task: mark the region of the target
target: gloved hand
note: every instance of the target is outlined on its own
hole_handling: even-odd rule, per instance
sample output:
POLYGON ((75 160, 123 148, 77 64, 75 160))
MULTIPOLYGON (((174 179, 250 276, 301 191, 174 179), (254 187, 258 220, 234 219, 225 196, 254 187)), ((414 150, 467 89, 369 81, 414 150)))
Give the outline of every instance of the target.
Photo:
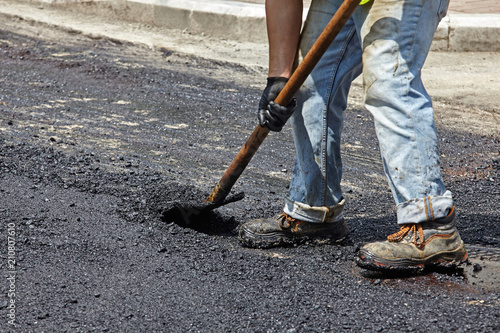
POLYGON ((268 127, 271 131, 279 132, 293 113, 296 107, 296 101, 295 97, 286 107, 273 102, 288 81, 288 79, 283 77, 269 77, 267 80, 267 85, 263 92, 259 105, 258 117, 260 125, 264 127, 268 127))

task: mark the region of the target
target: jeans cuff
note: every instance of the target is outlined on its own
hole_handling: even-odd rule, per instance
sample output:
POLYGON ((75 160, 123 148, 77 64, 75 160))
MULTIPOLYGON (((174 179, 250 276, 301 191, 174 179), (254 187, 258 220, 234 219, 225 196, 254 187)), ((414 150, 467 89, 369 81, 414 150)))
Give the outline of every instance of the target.
POLYGON ((340 202, 336 205, 330 206, 324 206, 316 207, 310 206, 306 204, 294 201, 287 197, 285 199, 285 203, 284 212, 289 215, 293 218, 312 223, 331 223, 339 221, 343 219, 343 210, 345 203, 345 199, 342 198, 340 202))
POLYGON ((419 223, 425 222, 441 218, 447 216, 450 212, 453 206, 452 192, 447 191, 441 196, 428 196, 423 198, 413 199, 397 205, 396 208, 397 218, 398 224, 419 223))

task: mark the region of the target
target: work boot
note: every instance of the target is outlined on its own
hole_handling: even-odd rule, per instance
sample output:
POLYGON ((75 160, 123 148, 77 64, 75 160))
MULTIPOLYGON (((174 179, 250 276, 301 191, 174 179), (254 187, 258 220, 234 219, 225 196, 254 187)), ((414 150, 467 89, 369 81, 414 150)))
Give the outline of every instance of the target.
POLYGON ((285 213, 282 213, 278 218, 256 219, 243 224, 239 232, 239 240, 243 246, 255 248, 265 248, 301 244, 307 241, 313 241, 317 243, 334 243, 342 241, 348 235, 349 231, 343 217, 337 221, 330 223, 312 223, 303 221, 293 218, 285 213))
POLYGON ((453 208, 449 215, 443 218, 419 224, 406 224, 402 225, 400 231, 388 236, 386 241, 370 243, 361 248, 356 259, 357 265, 365 269, 382 271, 386 270, 413 271, 419 271, 429 266, 448 268, 456 268, 467 260, 467 252, 458 232, 455 225, 455 212, 453 208))

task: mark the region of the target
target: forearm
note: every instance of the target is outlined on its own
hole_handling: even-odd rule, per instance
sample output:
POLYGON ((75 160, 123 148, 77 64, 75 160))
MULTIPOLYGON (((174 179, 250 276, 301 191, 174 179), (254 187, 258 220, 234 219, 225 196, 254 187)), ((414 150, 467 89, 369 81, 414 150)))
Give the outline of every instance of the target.
POLYGON ((266 16, 269 45, 269 77, 290 77, 298 45, 302 20, 303 5, 302 0, 266 0, 266 16))

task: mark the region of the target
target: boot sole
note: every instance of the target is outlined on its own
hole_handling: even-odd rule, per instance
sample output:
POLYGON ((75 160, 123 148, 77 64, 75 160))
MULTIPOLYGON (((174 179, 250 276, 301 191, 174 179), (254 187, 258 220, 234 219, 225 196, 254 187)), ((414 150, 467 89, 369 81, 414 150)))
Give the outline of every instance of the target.
POLYGON ((299 245, 308 242, 313 242, 317 244, 333 244, 340 243, 346 239, 349 233, 349 231, 344 221, 339 225, 338 229, 319 235, 299 235, 291 233, 280 232, 276 232, 263 234, 254 232, 243 226, 239 232, 239 240, 242 246, 253 248, 267 248, 299 245))
POLYGON ((364 249, 361 249, 358 255, 355 259, 356 264, 360 267, 365 269, 377 271, 422 271, 428 268, 433 268, 456 269, 461 265, 467 262, 468 256, 467 252, 463 243, 458 248, 452 251, 441 252, 422 259, 404 259, 392 260, 379 257, 371 252, 364 249))

